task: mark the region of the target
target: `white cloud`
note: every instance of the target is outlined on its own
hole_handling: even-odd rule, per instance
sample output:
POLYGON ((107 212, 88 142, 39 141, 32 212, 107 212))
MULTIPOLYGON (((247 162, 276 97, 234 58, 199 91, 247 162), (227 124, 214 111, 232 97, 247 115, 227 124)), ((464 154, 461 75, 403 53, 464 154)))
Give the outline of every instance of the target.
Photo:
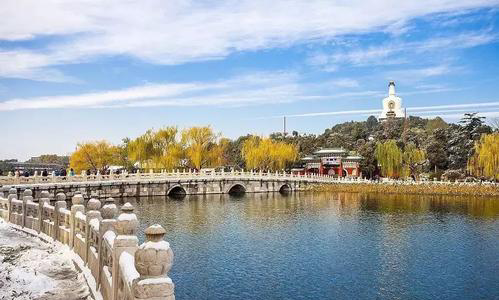
POLYGON ((216 105, 232 106, 237 105, 250 105, 270 103, 289 102, 301 100, 319 99, 324 96, 311 94, 298 82, 299 78, 293 73, 280 72, 270 73, 260 72, 212 82, 167 83, 159 84, 148 84, 124 89, 72 95, 36 97, 9 99, 0 103, 0 111, 27 109, 67 108, 124 107, 171 106, 193 106, 216 105))
POLYGON ((354 99, 366 97, 381 97, 383 92, 369 90, 357 91, 351 91, 350 87, 356 87, 358 83, 354 80, 346 78, 309 82, 303 82, 301 77, 293 72, 256 72, 221 80, 204 82, 168 83, 152 83, 123 89, 70 95, 22 98, 8 99, 0 103, 0 111, 27 109, 73 108, 138 107, 171 106, 243 106, 293 102, 300 101, 331 99, 354 99))
MULTIPOLYGON (((441 37, 435 37, 414 42, 392 42, 363 48, 355 46, 354 51, 350 49, 337 51, 329 54, 323 53, 317 53, 311 56, 307 61, 312 65, 317 66, 326 71, 329 70, 335 71, 341 66, 346 65, 361 66, 384 65, 396 65, 416 60, 417 55, 424 54, 435 51, 439 53, 446 52, 450 50, 469 48, 490 43, 497 40, 497 35, 488 31, 481 31, 477 32, 467 32, 456 35, 441 37)), ((439 69, 433 69, 434 72, 428 68, 427 72, 431 77, 432 73, 438 73, 439 69)))
POLYGON ((341 78, 339 79, 335 79, 331 81, 331 84, 338 87, 346 88, 350 88, 359 87, 359 84, 357 80, 349 78, 341 78))
MULTIPOLYGON (((447 64, 438 65, 425 67, 421 68, 417 68, 401 69, 385 72, 384 77, 391 80, 396 79, 408 83, 417 82, 421 80, 426 78, 439 76, 451 73, 456 74, 462 71, 462 68, 458 67, 454 67, 447 64)), ((435 89, 425 88, 424 91, 432 91, 435 89)))
MULTIPOLYGON (((0 76, 54 80, 66 80, 49 68, 57 65, 85 61, 104 55, 128 55, 157 64, 177 64, 201 60, 220 59, 234 52, 258 50, 331 39, 339 35, 375 31, 385 28, 392 31, 403 31, 405 20, 438 12, 449 12, 498 4, 497 0, 424 1, 323 1, 319 0, 269 1, 257 0, 235 1, 170 1, 152 0, 130 1, 112 0, 108 1, 86 0, 63 1, 3 0, 0 9, 0 18, 2 22, 0 29, 0 39, 13 41, 34 39, 45 36, 63 37, 37 50, 20 49, 1 52, 0 70, 5 69, 0 76), (25 64, 16 65, 8 60, 24 54, 25 64)), ((347 59, 360 62, 375 57, 387 55, 383 49, 372 49, 364 53, 355 54, 347 59)))
MULTIPOLYGON (((499 102, 480 102, 478 103, 450 104, 448 105, 421 106, 415 107, 407 107, 407 112, 415 112, 414 115, 422 115, 433 114, 438 112, 442 112, 445 116, 445 112, 470 111, 475 111, 478 109, 495 109, 499 108, 499 102)), ((296 114, 286 115, 286 117, 306 117, 323 116, 346 115, 360 115, 365 116, 380 113, 382 109, 365 109, 363 110, 352 110, 342 111, 322 112, 310 113, 296 114)), ((479 115, 490 116, 489 112, 484 112, 479 115)), ((273 116, 268 118, 281 118, 284 116, 273 116)))

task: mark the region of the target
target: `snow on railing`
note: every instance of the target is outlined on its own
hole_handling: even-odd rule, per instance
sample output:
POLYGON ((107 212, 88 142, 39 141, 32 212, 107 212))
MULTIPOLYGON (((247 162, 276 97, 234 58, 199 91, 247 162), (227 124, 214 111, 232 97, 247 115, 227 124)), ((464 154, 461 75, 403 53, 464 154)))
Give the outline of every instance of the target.
POLYGON ((59 183, 57 184, 72 183, 82 183, 93 182, 97 183, 158 181, 199 180, 235 179, 240 180, 278 180, 314 183, 346 183, 399 184, 435 184, 444 185, 463 184, 467 185, 480 184, 489 184, 493 185, 498 183, 485 181, 477 182, 425 181, 400 180, 385 178, 379 181, 369 180, 353 176, 343 177, 338 177, 330 175, 318 174, 296 174, 281 172, 243 171, 234 171, 226 172, 222 171, 212 172, 204 172, 182 171, 176 170, 172 172, 163 171, 158 173, 127 173, 104 175, 99 174, 93 175, 55 176, 33 176, 29 177, 9 176, 0 176, 0 186, 17 185, 44 184, 59 183))
POLYGON ((21 201, 17 197, 17 188, 10 188, 7 199, 0 195, 0 217, 7 221, 69 246, 75 253, 76 260, 82 260, 84 267, 92 277, 96 285, 91 288, 99 292, 104 300, 125 299, 155 299, 174 300, 174 285, 168 274, 173 262, 173 253, 167 242, 162 239, 166 231, 159 225, 153 225, 145 230, 146 242, 139 246, 136 231, 139 225, 133 206, 129 202, 122 206, 121 214, 117 214, 118 209, 112 198, 105 199, 105 205, 101 207, 101 202, 96 199, 90 199, 84 207, 84 199, 80 193, 73 196, 71 210, 67 209, 66 194, 57 192, 55 205, 51 205, 46 191, 41 192, 39 199, 33 199, 31 189, 24 190, 21 201))
POLYGON ((37 175, 28 177, 12 176, 0 176, 0 185, 25 184, 63 183, 80 182, 96 182, 119 181, 134 181, 157 180, 166 180, 170 179, 174 180, 185 179, 209 179, 220 178, 227 179, 231 178, 244 179, 252 179, 256 178, 313 181, 319 182, 334 181, 334 177, 327 175, 316 175, 312 174, 298 175, 282 172, 263 172, 250 170, 252 171, 236 171, 226 172, 222 171, 205 173, 203 172, 181 171, 153 173, 128 173, 104 175, 87 175, 63 176, 39 176, 37 175))

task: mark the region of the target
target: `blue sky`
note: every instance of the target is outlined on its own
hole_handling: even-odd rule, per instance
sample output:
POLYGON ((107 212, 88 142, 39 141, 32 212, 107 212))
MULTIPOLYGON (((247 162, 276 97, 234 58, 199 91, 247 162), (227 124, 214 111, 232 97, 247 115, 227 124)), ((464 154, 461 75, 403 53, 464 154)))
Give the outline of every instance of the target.
POLYGON ((210 125, 217 131, 232 138, 249 133, 265 135, 282 129, 282 115, 288 115, 288 131, 319 133, 337 123, 352 120, 363 120, 379 113, 382 98, 386 96, 388 80, 396 80, 397 93, 410 114, 431 117, 438 115, 449 121, 456 121, 464 112, 478 111, 489 119, 499 117, 499 86, 498 1, 477 0, 435 1, 261 1, 102 1, 84 0, 66 1, 4 0, 0 5, 0 111, 3 141, 0 150, 0 159, 13 158, 24 159, 45 153, 69 154, 78 142, 105 139, 117 144, 124 137, 136 137, 147 129, 171 125, 181 127, 210 125))

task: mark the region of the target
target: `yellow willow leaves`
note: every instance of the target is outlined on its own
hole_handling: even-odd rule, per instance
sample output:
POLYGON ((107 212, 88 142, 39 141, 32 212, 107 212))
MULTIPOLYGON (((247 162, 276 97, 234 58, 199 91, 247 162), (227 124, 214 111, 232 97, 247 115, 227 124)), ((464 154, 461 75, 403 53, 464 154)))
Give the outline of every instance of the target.
POLYGON ((193 167, 197 169, 208 166, 213 165, 213 154, 209 154, 216 146, 217 136, 210 127, 190 127, 192 128, 185 129, 182 133, 182 142, 185 147, 186 151, 186 156, 190 162, 193 167))
POLYGON ((402 176, 405 177, 413 175, 417 178, 422 171, 422 166, 426 160, 426 154, 424 150, 419 149, 412 143, 407 144, 404 151, 400 150, 395 141, 396 140, 388 140, 383 143, 378 143, 375 151, 375 155, 379 165, 381 166, 382 175, 388 177, 398 177, 402 176))
POLYGON ((403 155, 403 172, 405 176, 409 176, 413 175, 417 178, 422 171, 422 165, 426 160, 426 152, 423 150, 417 148, 414 144, 410 143, 405 148, 403 155))
POLYGON ((468 164, 468 170, 473 174, 477 176, 483 176, 494 179, 499 180, 499 133, 494 133, 490 134, 485 134, 481 136, 480 140, 475 143, 475 152, 473 156, 469 159, 468 164))
POLYGON ((381 171, 383 176, 390 177, 397 177, 401 174, 402 164, 403 160, 402 153, 396 144, 395 140, 389 140, 383 143, 378 143, 376 147, 375 154, 378 163, 381 167, 381 171))
POLYGON ((242 149, 242 155, 246 163, 246 167, 250 169, 271 170, 281 170, 285 168, 288 163, 295 161, 298 155, 298 152, 295 146, 284 142, 274 141, 268 138, 261 138, 256 136, 252 136, 244 142, 242 149))
POLYGON ((97 141, 93 142, 79 143, 75 152, 73 152, 70 158, 70 167, 74 169, 77 174, 84 170, 93 170, 95 171, 100 170, 101 172, 114 163, 117 157, 116 155, 118 150, 117 148, 106 141, 97 141))

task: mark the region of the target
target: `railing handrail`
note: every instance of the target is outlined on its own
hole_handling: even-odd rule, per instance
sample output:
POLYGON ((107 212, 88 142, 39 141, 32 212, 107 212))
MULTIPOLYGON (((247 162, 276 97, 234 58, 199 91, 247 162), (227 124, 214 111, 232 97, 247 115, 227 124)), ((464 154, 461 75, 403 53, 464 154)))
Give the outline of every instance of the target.
POLYGON ((320 183, 350 183, 367 182, 375 184, 456 184, 484 184, 497 185, 498 183, 491 181, 476 181, 472 182, 450 181, 434 181, 424 180, 420 181, 388 179, 386 178, 380 181, 363 179, 356 177, 337 177, 329 175, 307 174, 295 174, 284 172, 270 172, 238 171, 225 172, 223 171, 217 171, 208 173, 198 172, 172 172, 150 173, 129 173, 102 175, 85 175, 63 176, 35 176, 27 177, 5 176, 0 176, 0 185, 44 184, 61 183, 98 182, 105 182, 118 181, 122 182, 135 181, 158 180, 190 180, 197 179, 201 180, 220 179, 265 179, 270 180, 275 179, 291 181, 302 181, 320 183))

